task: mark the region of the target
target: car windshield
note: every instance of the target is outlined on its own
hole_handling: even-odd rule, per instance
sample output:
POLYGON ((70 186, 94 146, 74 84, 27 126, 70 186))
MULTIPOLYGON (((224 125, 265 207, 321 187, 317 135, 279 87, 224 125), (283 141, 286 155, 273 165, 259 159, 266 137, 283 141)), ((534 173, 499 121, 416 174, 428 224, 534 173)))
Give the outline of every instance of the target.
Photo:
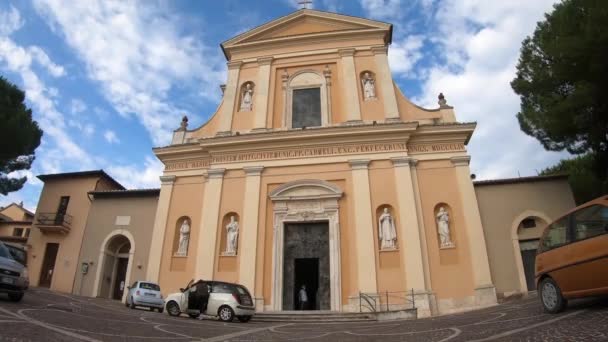
POLYGON ((140 288, 143 289, 156 291, 160 291, 160 287, 156 284, 152 283, 140 283, 140 288))
POLYGON ((20 248, 8 245, 4 245, 9 251, 14 260, 15 260, 25 266, 26 265, 27 257, 26 252, 20 248))
POLYGON ((0 257, 11 259, 13 259, 13 258, 10 253, 6 246, 1 242, 0 243, 0 257))

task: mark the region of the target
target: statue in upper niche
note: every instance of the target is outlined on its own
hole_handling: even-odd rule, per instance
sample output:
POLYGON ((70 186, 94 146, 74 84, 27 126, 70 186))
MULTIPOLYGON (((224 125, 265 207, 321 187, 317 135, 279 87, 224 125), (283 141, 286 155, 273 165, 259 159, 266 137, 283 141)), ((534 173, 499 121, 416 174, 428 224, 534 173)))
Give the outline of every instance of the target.
POLYGON ((240 107, 240 111, 251 111, 252 109, 253 90, 251 86, 251 83, 247 83, 244 90, 243 89, 242 99, 240 107))
POLYGON ((364 100, 369 100, 374 99, 376 98, 375 89, 375 81, 369 72, 365 72, 362 79, 362 83, 364 96, 364 100))

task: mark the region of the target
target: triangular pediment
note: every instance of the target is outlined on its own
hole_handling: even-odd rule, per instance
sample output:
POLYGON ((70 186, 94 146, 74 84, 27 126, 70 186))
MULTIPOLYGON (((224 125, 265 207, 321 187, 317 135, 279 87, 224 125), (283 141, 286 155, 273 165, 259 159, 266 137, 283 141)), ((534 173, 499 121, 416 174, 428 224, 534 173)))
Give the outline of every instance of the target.
POLYGON ((386 31, 390 36, 391 25, 387 23, 361 18, 332 13, 313 10, 305 9, 295 12, 262 25, 235 37, 221 44, 225 49, 242 45, 265 42, 283 38, 298 37, 303 37, 322 34, 340 33, 358 31, 386 31))

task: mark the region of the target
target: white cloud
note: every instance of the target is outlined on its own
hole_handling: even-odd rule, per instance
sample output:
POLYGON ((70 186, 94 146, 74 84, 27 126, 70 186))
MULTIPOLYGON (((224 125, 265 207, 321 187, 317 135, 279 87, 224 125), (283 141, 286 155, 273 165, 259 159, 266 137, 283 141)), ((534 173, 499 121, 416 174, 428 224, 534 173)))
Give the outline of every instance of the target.
POLYGON ((70 110, 72 114, 78 114, 84 112, 86 109, 87 111, 87 106, 82 100, 78 99, 72 99, 70 103, 70 110))
POLYGON ((411 72, 416 70, 412 69, 422 57, 422 49, 424 45, 424 37, 421 35, 411 35, 400 41, 397 41, 392 44, 389 50, 388 57, 390 66, 393 73, 400 74, 404 76, 411 76, 411 72))
POLYGON ((159 178, 162 174, 164 166, 156 157, 146 156, 143 167, 139 165, 114 165, 107 168, 108 173, 127 188, 156 188, 160 186, 160 182, 159 178))
POLYGON ((403 5, 401 0, 359 0, 361 6, 368 16, 372 18, 379 19, 395 19, 399 18, 404 14, 403 9, 403 5))
POLYGON ((55 77, 60 77, 65 75, 65 71, 63 67, 52 62, 48 56, 43 50, 36 46, 29 46, 28 49, 31 56, 42 66, 47 69, 48 73, 55 77))
POLYGON ((120 141, 115 132, 111 130, 106 130, 104 133, 104 137, 108 143, 112 144, 115 143, 119 143, 120 141))
POLYGON ((74 2, 67 6, 61 0, 37 0, 34 7, 45 19, 65 37, 67 44, 73 48, 86 65, 88 76, 100 84, 105 97, 122 116, 135 115, 148 131, 156 145, 164 145, 170 140, 171 132, 179 123, 179 118, 185 111, 171 102, 170 91, 177 89, 183 91, 197 90, 205 97, 216 100, 220 94, 216 91, 218 84, 224 82, 225 65, 216 47, 208 48, 200 43, 202 38, 183 34, 180 18, 175 16, 165 2, 145 2, 103 1, 74 2))
POLYGON ((11 5, 10 10, 11 11, 5 12, 0 11, 0 36, 8 36, 13 32, 18 30, 22 27, 24 23, 22 19, 18 10, 11 5))
POLYGON ((429 107, 437 107, 437 93, 444 92, 449 105, 454 105, 458 121, 477 121, 478 126, 468 147, 472 160, 471 168, 482 178, 492 178, 531 175, 565 157, 566 153, 546 152, 537 141, 521 132, 515 116, 519 109, 519 99, 510 87, 510 82, 515 76, 516 65, 522 40, 533 32, 536 22, 542 19, 544 13, 551 10, 552 1, 526 1, 490 2, 482 0, 465 1, 449 0, 440 3, 434 21, 437 32, 429 32, 429 40, 435 42, 438 61, 425 72, 429 75, 422 84, 422 94, 413 101, 429 107))
MULTIPOLYGON (((17 44, 7 35, 0 35, 0 68, 16 73, 20 76, 26 94, 26 98, 33 106, 39 125, 44 129, 43 144, 50 136, 55 144, 54 148, 60 150, 58 162, 69 160, 76 161, 81 168, 91 165, 91 159, 87 153, 74 142, 67 132, 63 114, 57 109, 53 98, 57 96, 56 89, 45 85, 33 68, 34 63, 41 65, 53 76, 59 75, 62 68, 50 60, 47 55, 37 46, 24 47, 17 44)), ((20 17, 17 9, 11 8, 11 14, 7 14, 0 11, 0 18, 13 17, 20 17)), ((46 160, 47 156, 43 155, 39 160, 46 160)))

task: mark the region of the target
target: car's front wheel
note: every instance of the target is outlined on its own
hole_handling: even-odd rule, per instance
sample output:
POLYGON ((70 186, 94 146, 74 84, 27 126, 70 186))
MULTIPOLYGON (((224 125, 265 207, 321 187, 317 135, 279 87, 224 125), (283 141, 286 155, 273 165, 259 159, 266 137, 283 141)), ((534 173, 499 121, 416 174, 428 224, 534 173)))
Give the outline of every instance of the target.
POLYGON ((240 322, 245 323, 251 320, 252 316, 246 315, 248 316, 239 316, 237 317, 240 322))
POLYGON ((179 316, 181 313, 181 311, 177 303, 173 301, 171 301, 166 305, 167 311, 170 316, 179 316))
POLYGON ((218 315, 221 321, 227 322, 231 322, 234 318, 234 311, 228 306, 221 306, 218 311, 218 315))
POLYGON ((135 306, 133 298, 131 296, 130 302, 130 306, 128 306, 132 309, 135 309, 136 306, 135 306))
POLYGON ((551 278, 547 277, 542 280, 539 285, 539 289, 541 302, 545 311, 549 313, 557 313, 561 311, 565 308, 567 304, 567 300, 562 296, 561 290, 555 281, 551 278))
POLYGON ((8 295, 10 300, 14 302, 18 302, 21 301, 24 296, 24 293, 22 292, 18 292, 20 293, 9 293, 8 295))

